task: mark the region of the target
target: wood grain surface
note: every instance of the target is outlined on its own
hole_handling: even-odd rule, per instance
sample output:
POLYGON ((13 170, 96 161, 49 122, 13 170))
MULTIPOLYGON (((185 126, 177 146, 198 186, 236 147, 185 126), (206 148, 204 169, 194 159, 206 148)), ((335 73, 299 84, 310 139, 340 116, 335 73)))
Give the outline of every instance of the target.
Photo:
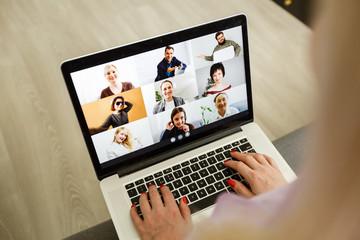
POLYGON ((60 239, 97 224, 110 218, 77 121, 60 69, 60 63, 67 59, 136 41, 243 12, 247 14, 249 23, 250 52, 256 122, 262 127, 272 141, 313 120, 313 99, 316 86, 310 65, 309 56, 312 33, 310 29, 269 0, 235 0, 207 1, 185 0, 178 2, 127 0, 105 0, 99 1, 71 0, 2 0, 0 11, 0 28, 1 32, 0 45, 0 74, 1 78, 0 97, 1 103, 0 116, 0 172, 0 239, 60 239))

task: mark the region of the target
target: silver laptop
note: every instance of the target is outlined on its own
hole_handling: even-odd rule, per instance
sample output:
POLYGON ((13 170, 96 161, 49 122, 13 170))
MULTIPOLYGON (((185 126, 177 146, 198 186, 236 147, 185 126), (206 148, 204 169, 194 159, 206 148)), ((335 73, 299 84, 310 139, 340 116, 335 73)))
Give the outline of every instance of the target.
POLYGON ((297 177, 254 120, 250 74, 248 37, 246 16, 242 14, 107 50, 63 62, 61 68, 97 177, 116 230, 120 239, 137 239, 138 235, 128 213, 133 203, 141 214, 138 200, 141 193, 146 190, 151 183, 159 187, 163 184, 169 186, 177 201, 186 196, 195 224, 211 214, 218 194, 231 194, 232 190, 226 183, 228 179, 237 179, 249 187, 245 180, 240 175, 224 166, 223 162, 230 157, 230 150, 264 153, 274 158, 285 178, 290 182, 297 177), (225 38, 234 41, 241 46, 242 52, 239 57, 232 56, 219 62, 208 61, 195 56, 204 55, 210 56, 217 45, 215 34, 220 31, 224 33, 225 38), (172 73, 174 69, 180 70, 181 74, 172 73))

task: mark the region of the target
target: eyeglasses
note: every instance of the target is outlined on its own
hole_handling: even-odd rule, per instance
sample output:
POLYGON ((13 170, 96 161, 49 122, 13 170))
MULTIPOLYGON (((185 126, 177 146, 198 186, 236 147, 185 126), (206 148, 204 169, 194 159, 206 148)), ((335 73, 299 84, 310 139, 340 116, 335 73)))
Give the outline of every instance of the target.
POLYGON ((124 105, 126 103, 124 102, 117 102, 115 103, 118 107, 118 105, 124 105))

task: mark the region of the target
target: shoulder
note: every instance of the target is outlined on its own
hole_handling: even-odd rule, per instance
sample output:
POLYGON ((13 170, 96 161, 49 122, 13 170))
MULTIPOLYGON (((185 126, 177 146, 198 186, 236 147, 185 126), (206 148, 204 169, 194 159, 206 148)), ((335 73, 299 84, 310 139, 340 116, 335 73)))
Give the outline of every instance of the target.
POLYGON ((108 96, 114 95, 114 94, 110 89, 110 87, 106 87, 108 88, 103 89, 101 93, 101 98, 104 98, 108 96))
POLYGON ((237 108, 233 107, 228 107, 228 111, 232 114, 234 113, 238 113, 239 111, 237 108))
POLYGON ((134 88, 134 85, 130 82, 122 82, 123 86, 123 90, 129 90, 134 88))

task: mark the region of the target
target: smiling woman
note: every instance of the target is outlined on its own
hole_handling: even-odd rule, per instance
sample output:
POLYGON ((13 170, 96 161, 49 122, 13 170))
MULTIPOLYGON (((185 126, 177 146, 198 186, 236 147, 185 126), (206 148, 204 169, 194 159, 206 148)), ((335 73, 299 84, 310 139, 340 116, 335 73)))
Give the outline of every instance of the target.
POLYGON ((214 82, 215 83, 213 87, 210 88, 206 91, 207 95, 207 96, 221 92, 227 90, 231 88, 231 85, 227 85, 223 83, 223 79, 225 75, 225 70, 224 65, 220 62, 212 65, 210 69, 210 76, 211 78, 214 82))
POLYGON ((103 89, 101 93, 100 98, 103 98, 117 94, 118 94, 125 91, 130 90, 135 88, 131 82, 121 82, 118 78, 119 75, 116 66, 112 64, 107 64, 104 68, 104 76, 109 83, 110 84, 108 88, 103 89))

